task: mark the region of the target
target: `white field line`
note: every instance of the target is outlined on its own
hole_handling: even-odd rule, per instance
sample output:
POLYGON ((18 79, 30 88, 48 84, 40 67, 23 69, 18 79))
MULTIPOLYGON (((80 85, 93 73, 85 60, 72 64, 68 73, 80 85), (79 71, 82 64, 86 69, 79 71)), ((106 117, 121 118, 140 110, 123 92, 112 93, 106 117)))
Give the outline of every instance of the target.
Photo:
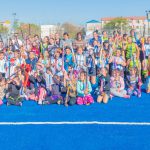
POLYGON ((91 121, 81 121, 75 122, 69 121, 65 121, 63 122, 0 122, 0 126, 3 125, 120 125, 135 126, 150 126, 150 122, 107 122, 91 121))

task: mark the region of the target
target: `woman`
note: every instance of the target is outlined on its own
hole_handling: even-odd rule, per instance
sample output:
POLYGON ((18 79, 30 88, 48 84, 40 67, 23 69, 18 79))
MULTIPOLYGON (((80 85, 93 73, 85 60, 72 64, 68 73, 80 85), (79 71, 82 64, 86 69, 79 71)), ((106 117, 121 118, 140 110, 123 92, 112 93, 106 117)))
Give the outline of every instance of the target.
POLYGON ((127 37, 129 38, 127 40, 128 42, 125 49, 126 49, 126 58, 127 60, 132 58, 132 57, 135 53, 137 55, 137 59, 139 59, 139 49, 137 45, 138 44, 136 44, 133 42, 131 37, 127 37))
POLYGON ((78 47, 82 47, 84 51, 86 44, 82 37, 82 33, 80 32, 78 32, 76 36, 76 38, 74 42, 73 43, 73 49, 76 50, 77 50, 78 47))

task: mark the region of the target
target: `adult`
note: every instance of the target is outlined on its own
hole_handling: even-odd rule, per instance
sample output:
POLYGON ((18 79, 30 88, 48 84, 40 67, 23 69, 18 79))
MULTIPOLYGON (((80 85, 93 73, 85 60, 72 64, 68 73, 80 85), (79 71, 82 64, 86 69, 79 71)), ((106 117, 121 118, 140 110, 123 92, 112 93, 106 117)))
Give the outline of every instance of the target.
POLYGON ((92 47, 94 42, 96 39, 101 45, 102 41, 102 40, 100 36, 99 36, 97 31, 94 31, 93 34, 93 39, 92 37, 89 41, 89 43, 92 47))

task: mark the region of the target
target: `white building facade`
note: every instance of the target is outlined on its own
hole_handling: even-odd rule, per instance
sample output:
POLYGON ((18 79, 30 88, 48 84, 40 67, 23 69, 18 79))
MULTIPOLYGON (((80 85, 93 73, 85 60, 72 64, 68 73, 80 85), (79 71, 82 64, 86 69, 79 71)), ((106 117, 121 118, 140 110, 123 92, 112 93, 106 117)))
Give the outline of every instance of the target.
POLYGON ((42 39, 43 37, 52 35, 56 33, 62 34, 64 31, 64 29, 59 26, 55 25, 41 25, 41 35, 42 39))

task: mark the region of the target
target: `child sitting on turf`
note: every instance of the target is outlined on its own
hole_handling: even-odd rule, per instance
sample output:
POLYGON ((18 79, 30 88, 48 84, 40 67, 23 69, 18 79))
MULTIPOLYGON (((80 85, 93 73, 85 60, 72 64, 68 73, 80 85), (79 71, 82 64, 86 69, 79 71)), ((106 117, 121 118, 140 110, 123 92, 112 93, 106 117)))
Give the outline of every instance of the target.
POLYGON ((42 102, 45 98, 46 94, 46 83, 44 74, 43 69, 43 64, 37 63, 36 66, 37 70, 36 71, 32 71, 30 75, 29 80, 30 83, 28 89, 26 93, 27 97, 27 99, 38 101, 38 104, 42 104, 42 102))
POLYGON ((71 106, 75 104, 76 102, 76 94, 77 96, 76 89, 76 77, 74 73, 70 72, 71 73, 68 73, 68 80, 65 79, 67 78, 65 75, 64 78, 64 85, 66 86, 67 92, 65 102, 65 106, 71 105, 69 106, 71 106))
POLYGON ((77 82, 77 97, 78 95, 77 100, 77 104, 80 105, 84 105, 82 104, 88 105, 94 102, 93 98, 90 93, 92 92, 92 89, 91 84, 88 79, 87 74, 87 72, 86 74, 83 70, 80 74, 79 79, 77 82))
POLYGON ((53 87, 51 87, 53 83, 53 78, 52 80, 53 76, 52 71, 50 67, 48 67, 47 69, 46 67, 46 71, 45 75, 46 79, 45 78, 46 82, 46 87, 47 93, 49 96, 52 88, 53 87))
POLYGON ((127 95, 127 91, 123 88, 125 88, 124 80, 120 75, 120 71, 118 70, 114 70, 113 73, 113 75, 110 79, 110 84, 111 86, 110 91, 112 96, 124 97, 125 98, 131 98, 129 97, 131 96, 127 95))
POLYGON ((101 74, 98 78, 98 87, 95 92, 97 96, 97 102, 100 103, 102 102, 106 104, 106 102, 107 104, 110 96, 110 76, 109 76, 107 68, 102 68, 101 70, 101 74))
POLYGON ((5 95, 6 85, 5 79, 2 75, 1 73, 0 75, 0 105, 4 104, 3 103, 3 99, 5 95))
POLYGON ((61 85, 61 81, 59 76, 58 75, 54 75, 53 78, 53 84, 51 86, 52 90, 51 88, 51 96, 48 96, 48 94, 43 102, 43 104, 63 104, 63 97, 61 95, 61 87, 60 89, 61 85))
POLYGON ((8 83, 8 87, 6 95, 7 105, 7 106, 12 105, 22 106, 22 98, 20 96, 21 83, 19 78, 20 77, 16 76, 11 79, 10 80, 8 83))
POLYGON ((137 72, 137 68, 133 68, 135 67, 131 68, 130 67, 129 74, 127 77, 127 81, 128 91, 127 89, 128 95, 132 96, 131 95, 133 94, 139 97, 141 97, 141 91, 140 86, 141 88, 142 83, 139 77, 137 72))
POLYGON ((45 78, 43 70, 44 66, 43 68, 43 64, 39 63, 36 64, 36 69, 37 69, 35 73, 34 72, 34 77, 36 84, 35 91, 37 92, 35 93, 37 98, 38 104, 42 104, 42 102, 45 98, 46 94, 46 85, 45 78))

